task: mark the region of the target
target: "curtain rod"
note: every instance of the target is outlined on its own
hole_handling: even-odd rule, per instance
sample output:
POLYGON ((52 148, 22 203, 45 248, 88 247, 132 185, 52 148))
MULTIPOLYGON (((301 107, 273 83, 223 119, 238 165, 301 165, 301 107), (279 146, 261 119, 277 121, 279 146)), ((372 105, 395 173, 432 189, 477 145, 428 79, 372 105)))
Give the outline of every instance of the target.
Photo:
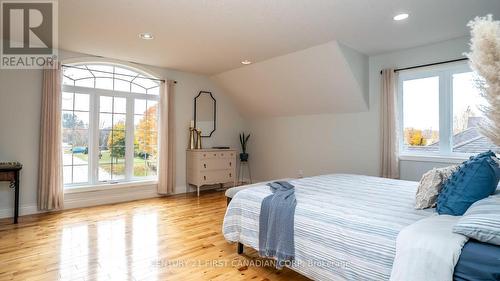
MULTIPOLYGON (((433 63, 420 65, 409 67, 395 69, 394 72, 396 72, 413 69, 418 68, 426 67, 443 64, 451 63, 461 61, 465 61, 469 59, 467 58, 459 58, 461 59, 456 59, 452 60, 444 61, 433 63)), ((380 71, 380 74, 382 74, 382 71, 380 71)))
MULTIPOLYGON (((96 72, 111 74, 116 74, 121 76, 136 77, 138 77, 137 76, 125 74, 119 74, 107 71, 91 69, 79 67, 71 65, 62 64, 63 67, 78 69, 83 70, 88 70, 96 72)), ((156 81, 165 82, 165 80, 163 79, 159 79, 147 77, 139 77, 142 79, 147 79, 156 81)), ((177 84, 177 81, 174 81, 175 84, 177 84)))

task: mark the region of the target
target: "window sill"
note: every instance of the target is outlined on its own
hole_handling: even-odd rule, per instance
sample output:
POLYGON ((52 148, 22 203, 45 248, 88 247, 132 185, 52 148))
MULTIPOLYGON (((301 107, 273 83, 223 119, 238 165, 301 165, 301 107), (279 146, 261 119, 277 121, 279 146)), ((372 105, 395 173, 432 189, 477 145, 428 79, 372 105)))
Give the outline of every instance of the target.
POLYGON ((403 154, 399 156, 399 160, 402 161, 406 161, 427 162, 442 163, 459 164, 468 159, 469 155, 452 155, 448 156, 438 155, 428 155, 408 154, 403 154))
POLYGON ((155 185, 158 183, 157 180, 150 180, 148 181, 140 181, 120 183, 111 184, 109 183, 105 184, 91 185, 79 186, 75 187, 65 188, 64 191, 65 194, 69 194, 89 192, 108 190, 119 189, 123 188, 136 187, 155 185))

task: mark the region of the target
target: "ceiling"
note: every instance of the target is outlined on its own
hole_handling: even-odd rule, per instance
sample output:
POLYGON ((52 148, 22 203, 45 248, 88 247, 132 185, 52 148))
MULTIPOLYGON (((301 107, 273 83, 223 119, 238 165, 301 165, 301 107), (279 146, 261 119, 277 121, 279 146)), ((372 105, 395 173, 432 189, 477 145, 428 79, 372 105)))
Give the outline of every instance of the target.
POLYGON ((289 0, 139 0, 60 0, 59 5, 59 42, 60 48, 72 51, 210 75, 216 74, 240 67, 240 62, 245 59, 258 62, 335 40, 365 54, 371 55, 436 42, 467 35, 466 23, 475 16, 492 13, 500 16, 500 0, 494 0, 289 0), (391 17, 400 12, 410 13, 410 18, 403 22, 394 22, 391 17), (152 32, 155 40, 141 40, 138 35, 143 32, 152 32))
POLYGON ((334 41, 330 42, 253 64, 247 67, 242 67, 213 76, 214 80, 230 94, 237 107, 244 116, 260 118, 328 113, 342 113, 366 111, 368 107, 367 87, 368 83, 368 57, 334 41))

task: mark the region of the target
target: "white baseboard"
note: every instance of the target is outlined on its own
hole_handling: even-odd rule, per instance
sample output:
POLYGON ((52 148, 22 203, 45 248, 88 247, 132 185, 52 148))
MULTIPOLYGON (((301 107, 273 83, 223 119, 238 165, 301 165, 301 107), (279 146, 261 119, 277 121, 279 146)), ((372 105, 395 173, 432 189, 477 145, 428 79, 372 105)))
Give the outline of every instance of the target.
MULTIPOLYGON (((131 201, 135 200, 158 197, 156 185, 149 185, 145 186, 141 186, 108 190, 104 190, 65 194, 65 198, 64 202, 65 206, 65 210, 69 209, 94 206, 108 204, 131 201)), ((21 216, 41 213, 43 212, 38 210, 36 205, 21 205, 19 211, 21 216)), ((0 209, 0 218, 8 218, 13 217, 14 212, 13 207, 6 209, 0 209)))
MULTIPOLYGON (((65 195, 65 209, 69 209, 87 207, 109 204, 124 202, 159 197, 156 184, 151 184, 153 185, 138 186, 107 190, 85 192, 68 194, 65 195)), ((182 194, 187 192, 186 186, 176 186, 174 194, 182 194)))
MULTIPOLYGON (((70 209, 103 205, 130 201, 158 197, 156 185, 147 185, 143 186, 139 186, 106 190, 91 191, 87 192, 71 193, 65 194, 65 198, 64 202, 65 206, 64 210, 70 209)), ((43 213, 43 211, 39 211, 36 204, 32 205, 21 205, 19 210, 20 216, 30 215, 32 214, 43 213)), ((14 213, 13 206, 12 208, 0 209, 0 218, 8 218, 13 217, 14 213)), ((176 186, 174 194, 182 194, 190 191, 184 186, 176 186)))
POLYGON ((100 205, 117 203, 149 198, 160 197, 157 193, 156 185, 148 185, 144 186, 139 186, 115 189, 84 192, 67 194, 65 196, 65 209, 88 207, 100 205))
MULTIPOLYGON (((19 208, 19 214, 20 216, 33 214, 40 213, 37 208, 37 205, 21 205, 19 208)), ((14 211, 13 206, 12 208, 2 209, 0 209, 0 218, 9 218, 14 216, 14 211)))
POLYGON ((189 191, 185 185, 181 186, 176 186, 175 188, 175 192, 172 194, 181 194, 189 192, 189 191))

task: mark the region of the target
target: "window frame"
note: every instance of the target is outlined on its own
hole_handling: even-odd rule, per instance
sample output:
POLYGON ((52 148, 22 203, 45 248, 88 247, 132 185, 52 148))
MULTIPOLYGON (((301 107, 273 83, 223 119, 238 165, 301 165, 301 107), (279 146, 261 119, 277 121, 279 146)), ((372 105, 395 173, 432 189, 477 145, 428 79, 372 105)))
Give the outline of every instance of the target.
MULTIPOLYGON (((159 175, 138 177, 134 176, 134 148, 135 126, 134 122, 135 112, 135 100, 138 99, 152 101, 156 101, 159 106, 160 95, 147 94, 147 90, 155 88, 146 89, 146 93, 139 93, 99 88, 95 88, 95 82, 93 87, 89 87, 69 85, 61 83, 61 94, 65 92, 76 94, 87 94, 89 97, 89 116, 88 139, 88 181, 81 183, 74 183, 64 184, 65 191, 69 191, 78 192, 75 190, 104 186, 109 186, 113 185, 120 186, 127 186, 130 184, 140 183, 149 184, 157 181, 159 175), (100 131, 99 127, 100 101, 101 96, 124 98, 126 99, 126 120, 125 131, 126 135, 125 144, 125 173, 123 179, 113 179, 106 181, 99 181, 99 177, 98 173, 99 167, 99 141, 100 131)), ((70 66, 85 67, 88 65, 101 65, 117 67, 135 72, 143 77, 157 79, 151 75, 143 71, 119 64, 110 62, 78 62, 70 66)), ((158 128, 157 129, 159 138, 161 126, 160 125, 159 111, 157 111, 158 128)), ((113 75, 110 79, 119 79, 113 75)), ((162 86, 158 84, 159 89, 162 86)))
POLYGON ((399 149, 401 158, 406 159, 412 159, 410 158, 421 159, 427 157, 435 159, 447 159, 453 162, 459 159, 466 159, 474 153, 467 153, 453 152, 453 75, 463 73, 474 71, 469 67, 468 63, 461 62, 438 66, 421 68, 401 71, 398 75, 397 82, 397 129, 399 149), (403 100, 403 85, 404 81, 427 78, 438 77, 439 81, 439 152, 419 152, 409 151, 404 149, 404 123, 403 100))

